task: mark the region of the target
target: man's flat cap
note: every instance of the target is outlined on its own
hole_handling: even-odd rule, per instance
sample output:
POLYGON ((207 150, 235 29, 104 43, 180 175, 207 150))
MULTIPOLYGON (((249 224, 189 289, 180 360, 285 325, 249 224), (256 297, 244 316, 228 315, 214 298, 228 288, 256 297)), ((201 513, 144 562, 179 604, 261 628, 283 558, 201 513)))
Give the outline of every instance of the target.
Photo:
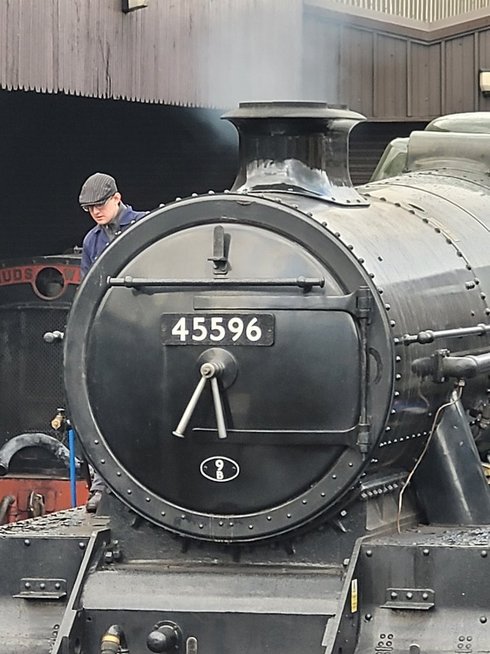
POLYGON ((82 207, 102 203, 106 201, 118 191, 115 179, 108 174, 97 172, 90 176, 84 183, 81 189, 79 197, 79 202, 82 207))

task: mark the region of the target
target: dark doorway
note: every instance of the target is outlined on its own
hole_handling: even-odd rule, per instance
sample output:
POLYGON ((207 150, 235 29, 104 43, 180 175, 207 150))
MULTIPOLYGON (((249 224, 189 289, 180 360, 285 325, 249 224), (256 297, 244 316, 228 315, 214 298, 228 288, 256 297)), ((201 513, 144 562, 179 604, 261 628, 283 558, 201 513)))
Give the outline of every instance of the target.
POLYGON ((0 242, 0 258, 64 252, 68 248, 80 244, 84 234, 92 226, 91 219, 79 209, 77 198, 81 185, 86 177, 96 171, 108 172, 116 178, 124 200, 138 210, 151 209, 178 196, 228 188, 233 182, 237 164, 237 140, 235 129, 219 117, 222 112, 218 111, 34 93, 0 91, 0 124, 2 128, 2 172, 0 176, 0 214, 2 218, 2 238, 0 242))
MULTIPOLYGON (((80 186, 87 176, 97 171, 111 173, 117 180, 124 200, 138 210, 149 210, 178 196, 184 197, 209 190, 222 191, 232 185, 237 168, 237 136, 234 127, 219 118, 223 111, 179 107, 28 92, 0 91, 0 114, 1 136, 0 213, 2 220, 2 238, 0 242, 0 259, 22 256, 60 254, 81 243, 83 236, 92 225, 91 219, 80 210, 77 201, 80 186)), ((368 180, 386 144, 396 136, 404 136, 424 124, 396 123, 363 123, 354 128, 351 139, 351 169, 353 182, 359 184, 368 180)))

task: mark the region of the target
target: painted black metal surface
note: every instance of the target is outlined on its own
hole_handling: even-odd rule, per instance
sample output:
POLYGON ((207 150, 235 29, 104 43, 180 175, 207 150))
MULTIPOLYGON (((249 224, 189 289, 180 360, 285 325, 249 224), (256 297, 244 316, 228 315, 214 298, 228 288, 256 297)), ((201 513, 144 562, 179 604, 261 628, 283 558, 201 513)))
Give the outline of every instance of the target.
POLYGON ((126 248, 108 250, 96 275, 88 276, 78 295, 65 341, 67 388, 87 398, 71 404, 69 413, 96 468, 102 465, 113 490, 142 515, 173 530, 203 538, 236 541, 255 540, 291 529, 315 517, 346 491, 361 472, 385 419, 392 375, 386 366, 371 393, 380 409, 367 425, 367 359, 370 346, 386 360, 390 357, 382 307, 372 297, 369 277, 343 247, 314 220, 269 200, 231 195, 183 202, 173 208, 156 212, 125 240, 126 248), (237 369, 233 384, 221 389, 227 438, 219 438, 210 387, 205 389, 196 405, 185 438, 175 438, 174 433, 199 381, 202 358, 210 346, 199 343, 210 338, 217 346, 237 328, 240 316, 245 334, 258 339, 256 316, 274 315, 274 343, 272 347, 231 346, 237 369), (230 270, 226 280, 214 279, 212 292, 203 273, 213 270, 208 258, 213 246, 213 229, 218 222, 230 237, 230 270), (202 474, 203 463, 229 461, 238 473, 225 485, 202 474), (323 279, 322 286, 278 287, 271 280, 279 262, 283 278, 323 279), (160 277, 156 287, 139 283, 136 289, 113 286, 113 278, 153 278, 160 277), (161 342, 161 324, 172 316, 175 339, 184 338, 181 348, 161 342), (186 280, 182 288, 164 284, 167 278, 186 280), (248 290, 247 279, 264 280, 259 287, 248 290), (216 324, 210 331, 204 314, 215 315, 216 324), (124 408, 113 397, 128 396, 124 408), (125 327, 114 331, 115 320, 125 327), (223 312, 229 317, 223 328, 223 312), (298 413, 298 403, 306 408, 298 413))
MULTIPOLYGON (((487 293, 489 284, 487 209, 489 186, 480 168, 423 170, 357 190, 349 188, 348 174, 342 174, 343 202, 317 196, 309 184, 335 170, 335 162, 288 189, 279 179, 299 170, 288 166, 288 119, 293 118, 291 149, 312 172, 320 160, 314 157, 310 105, 298 123, 297 106, 265 106, 262 127, 255 123, 240 170, 260 169, 260 183, 252 193, 236 192, 190 198, 159 209, 132 227, 99 258, 78 291, 64 338, 65 380, 71 418, 88 455, 111 489, 99 504, 104 520, 83 516, 78 534, 91 530, 77 574, 49 564, 42 575, 22 558, 0 584, 8 616, 28 602, 38 610, 26 646, 55 654, 87 654, 98 651, 143 652, 317 654, 439 654, 486 651, 489 594, 474 581, 485 577, 490 517, 488 490, 480 459, 488 447, 487 363, 489 350, 487 293), (277 154, 269 189, 263 154, 277 147, 277 154), (420 527, 422 520, 450 522, 447 528, 420 527), (264 137, 255 153, 249 144, 264 137), (47 626, 57 617, 56 633, 47 626)), ((334 110, 319 122, 333 134, 316 142, 323 154, 326 141, 345 170, 349 116, 334 110)), ((61 551, 59 532, 40 526, 41 562, 51 550, 61 551)), ((236 120, 257 120, 258 105, 244 107, 236 120)), ((16 543, 0 529, 0 540, 10 556, 16 543)), ((37 522, 25 527, 24 540, 33 543, 37 522)), ((20 654, 15 631, 9 631, 13 654, 20 654)), ((63 546, 74 547, 74 532, 68 532, 63 546)))
POLYGON ((374 651, 409 652, 484 652, 488 645, 489 614, 490 598, 486 585, 482 582, 488 571, 489 528, 430 528, 426 527, 397 537, 369 539, 362 545, 356 572, 363 605, 361 609, 359 639, 355 652, 359 654, 374 651))

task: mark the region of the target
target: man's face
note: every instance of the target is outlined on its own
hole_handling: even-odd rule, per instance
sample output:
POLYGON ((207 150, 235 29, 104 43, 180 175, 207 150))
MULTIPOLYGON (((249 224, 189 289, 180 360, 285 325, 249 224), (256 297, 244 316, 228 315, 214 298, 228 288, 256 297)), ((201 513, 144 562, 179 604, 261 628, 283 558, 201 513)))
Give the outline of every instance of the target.
POLYGON ((92 205, 88 207, 89 214, 98 225, 107 225, 115 218, 119 210, 119 204, 121 200, 121 197, 120 193, 116 193, 102 204, 92 205))

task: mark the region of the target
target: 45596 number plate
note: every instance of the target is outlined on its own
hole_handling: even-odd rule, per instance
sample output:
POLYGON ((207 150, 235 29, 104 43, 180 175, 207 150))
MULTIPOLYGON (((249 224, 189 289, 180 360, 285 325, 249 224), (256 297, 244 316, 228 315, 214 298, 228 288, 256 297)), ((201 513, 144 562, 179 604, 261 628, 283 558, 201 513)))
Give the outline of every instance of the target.
POLYGON ((257 346, 271 346, 274 342, 274 316, 270 314, 246 314, 242 313, 224 314, 163 314, 161 321, 161 333, 162 343, 166 345, 224 345, 257 346))

